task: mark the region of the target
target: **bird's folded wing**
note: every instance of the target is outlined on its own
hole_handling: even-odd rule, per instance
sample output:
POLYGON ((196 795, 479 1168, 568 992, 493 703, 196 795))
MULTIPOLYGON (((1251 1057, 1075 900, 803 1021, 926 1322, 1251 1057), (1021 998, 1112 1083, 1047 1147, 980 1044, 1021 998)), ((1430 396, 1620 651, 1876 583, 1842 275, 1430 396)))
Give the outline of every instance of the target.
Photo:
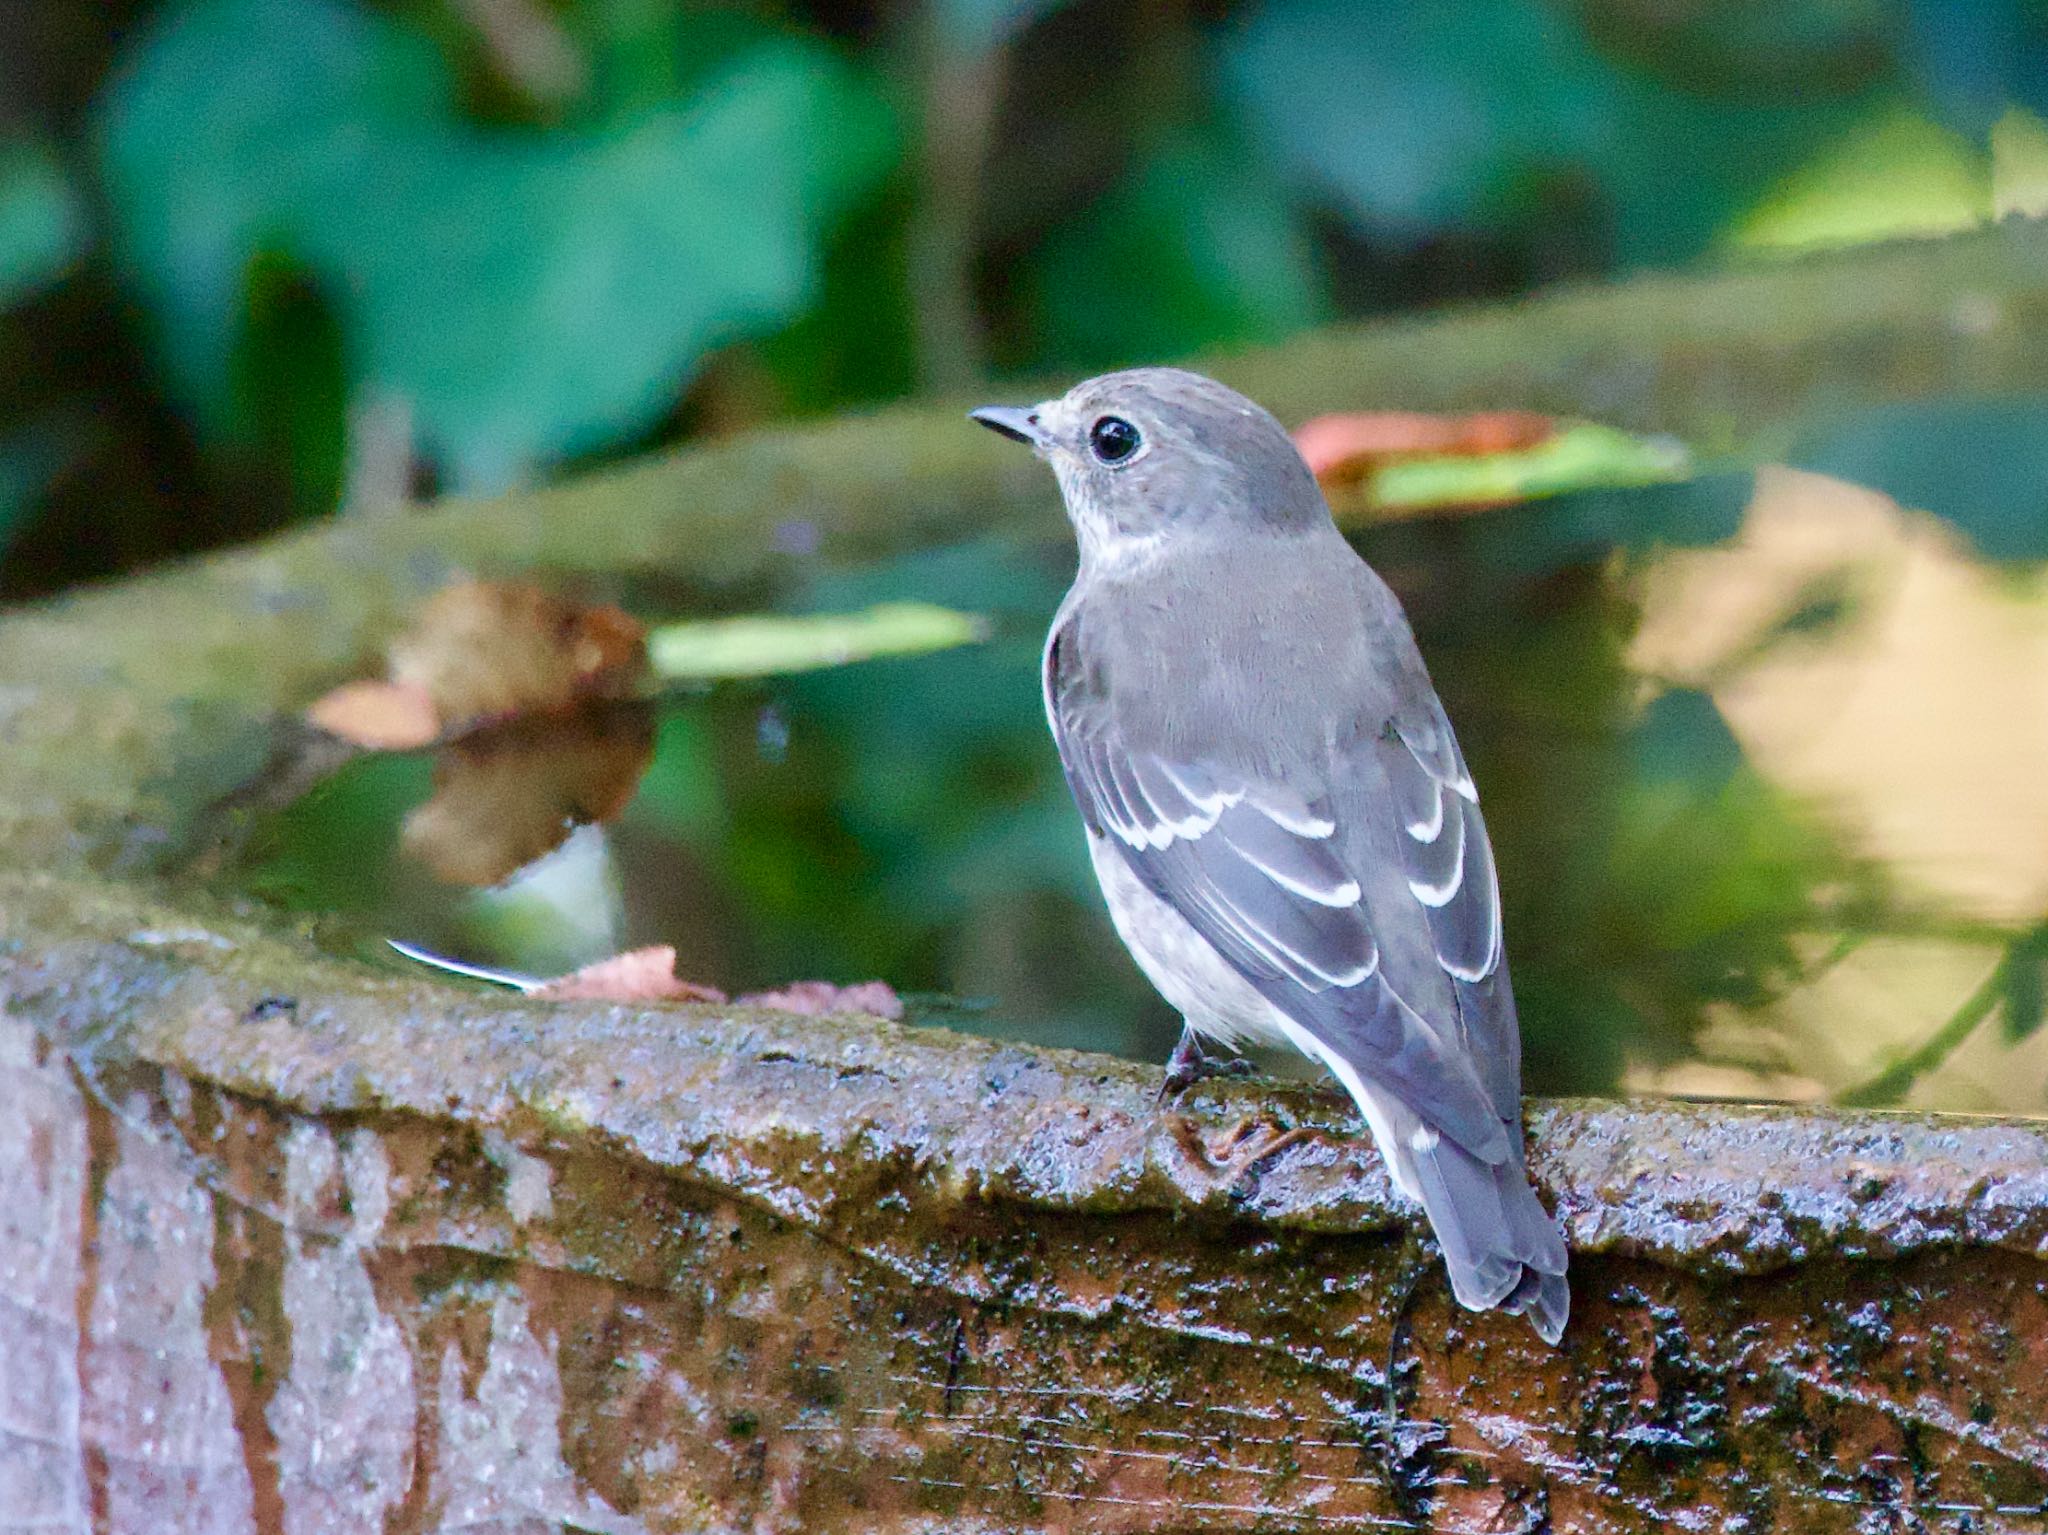
POLYGON ((1432 697, 1428 706, 1392 723, 1390 742, 1383 734, 1381 756, 1404 832, 1401 842, 1411 893, 1426 911, 1439 964, 1456 980, 1480 982, 1499 970, 1502 952, 1502 929, 1498 888, 1489 842, 1479 810, 1477 792, 1440 705, 1432 697))
MULTIPOLYGON (((1401 996, 1381 971, 1381 948, 1356 870, 1346 865, 1346 849, 1359 846, 1338 820, 1360 809, 1314 785, 1314 796, 1219 765, 1130 748, 1107 710, 1049 676, 1048 699, 1070 784, 1090 825, 1112 839, 1142 882, 1174 908, 1272 1003, 1367 1080, 1395 1094, 1427 1123, 1485 1161, 1498 1163, 1511 1152, 1502 1117, 1455 1018, 1433 1023, 1401 996)), ((1415 811, 1405 835, 1416 851, 1408 872, 1415 910, 1399 916, 1431 931, 1442 963, 1453 975, 1497 962, 1499 917, 1457 899, 1467 883, 1491 893, 1493 875, 1479 830, 1475 863, 1467 858, 1457 777, 1433 800, 1425 790, 1434 780, 1419 757, 1394 742, 1415 781, 1398 796, 1415 811)), ((1396 807, 1381 805, 1368 813, 1395 814, 1396 807)))

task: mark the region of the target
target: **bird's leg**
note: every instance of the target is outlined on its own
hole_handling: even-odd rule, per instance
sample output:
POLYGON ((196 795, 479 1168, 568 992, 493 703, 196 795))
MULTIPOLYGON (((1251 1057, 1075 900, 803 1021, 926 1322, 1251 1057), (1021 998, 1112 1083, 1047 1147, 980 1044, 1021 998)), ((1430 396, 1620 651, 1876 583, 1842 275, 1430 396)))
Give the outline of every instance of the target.
MULTIPOLYGON (((1223 1183, 1232 1187, 1256 1165, 1312 1134, 1303 1127, 1283 1128, 1260 1116, 1245 1119, 1218 1135, 1205 1138, 1191 1122, 1176 1114, 1175 1133, 1185 1152, 1223 1183)), ((1184 1022, 1182 1034, 1169 1060, 1158 1100, 1163 1105, 1206 1077, 1242 1077, 1255 1073, 1255 1065, 1241 1057, 1221 1058, 1205 1052, 1196 1029, 1184 1022)))
POLYGON ((1177 1098, 1198 1082, 1207 1078, 1223 1076, 1240 1077, 1251 1075, 1256 1069, 1251 1062, 1240 1057, 1224 1058, 1209 1055, 1203 1048, 1196 1030, 1184 1021, 1182 1033, 1168 1061, 1158 1098, 1161 1103, 1177 1098))

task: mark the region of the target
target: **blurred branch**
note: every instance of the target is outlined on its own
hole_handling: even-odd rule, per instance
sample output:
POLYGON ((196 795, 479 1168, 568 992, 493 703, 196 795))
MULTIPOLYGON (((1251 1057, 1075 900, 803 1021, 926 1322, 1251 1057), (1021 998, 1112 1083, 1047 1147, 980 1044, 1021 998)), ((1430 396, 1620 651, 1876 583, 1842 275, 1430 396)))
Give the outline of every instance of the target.
POLYGON ((1901 1102, 1919 1079, 1942 1064, 1992 1014, 2005 994, 2012 955, 2008 950, 1977 989, 1965 999, 1946 1022, 1914 1050, 1865 1081, 1836 1093, 1834 1102, 1848 1108, 1892 1106, 1901 1102))
POLYGON ((907 7, 904 21, 916 34, 904 56, 916 61, 918 101, 918 197, 908 228, 908 277, 918 381, 923 391, 939 393, 972 389, 983 376, 983 339, 974 290, 974 267, 984 174, 1006 74, 1007 50, 1001 41, 971 52, 958 48, 934 15, 940 0, 907 7))
POLYGON ((554 108, 578 99, 589 85, 587 64, 561 27, 537 0, 450 0, 451 4, 476 33, 498 75, 534 103, 554 108))

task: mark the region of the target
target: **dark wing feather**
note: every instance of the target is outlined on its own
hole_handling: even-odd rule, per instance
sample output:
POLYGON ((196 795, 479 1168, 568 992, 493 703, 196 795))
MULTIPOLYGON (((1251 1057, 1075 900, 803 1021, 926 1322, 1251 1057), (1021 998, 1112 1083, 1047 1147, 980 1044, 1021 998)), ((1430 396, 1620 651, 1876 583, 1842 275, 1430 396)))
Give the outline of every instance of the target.
MULTIPOLYGON (((1251 984, 1351 1069, 1398 1096, 1423 1121, 1489 1164, 1512 1154, 1501 1111, 1456 1017, 1437 1022, 1421 1014, 1384 974, 1378 923, 1397 919, 1431 935, 1443 910, 1458 922, 1471 920, 1454 894, 1436 909, 1411 895, 1407 911, 1375 912, 1360 886, 1364 870, 1348 866, 1366 844, 1342 819, 1395 813, 1384 801, 1363 804, 1342 781, 1309 786, 1314 797, 1220 761, 1190 761, 1162 749, 1142 750, 1128 742, 1081 658, 1070 655, 1071 624, 1061 624, 1048 644, 1047 707, 1073 794, 1091 828, 1111 839, 1143 883, 1182 914, 1251 984)), ((1468 839, 1461 812, 1446 799, 1444 815, 1459 839, 1477 842, 1484 886, 1492 888, 1482 826, 1468 839)), ((1423 871, 1446 845, 1440 837, 1415 842, 1423 871)), ((1400 781, 1395 790, 1419 806, 1429 797, 1424 784, 1400 781)), ((1421 759, 1399 747, 1412 777, 1421 759)), ((1375 753, 1379 739, 1367 738, 1356 749, 1375 753)), ((1461 860, 1461 879, 1475 871, 1461 860)))

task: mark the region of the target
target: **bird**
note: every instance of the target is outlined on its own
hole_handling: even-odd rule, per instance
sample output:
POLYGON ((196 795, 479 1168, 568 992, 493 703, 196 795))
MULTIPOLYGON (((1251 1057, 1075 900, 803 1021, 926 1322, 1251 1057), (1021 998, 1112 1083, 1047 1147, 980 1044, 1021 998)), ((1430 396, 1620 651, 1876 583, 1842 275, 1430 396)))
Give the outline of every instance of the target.
POLYGON ((1049 629, 1041 663, 1045 711, 1113 926, 1141 970, 1184 1020, 1166 1080, 1173 1093, 1218 1067, 1201 1043, 1290 1045, 1328 1069, 1358 1106, 1397 1189, 1423 1206, 1460 1305, 1523 1315, 1547 1343, 1558 1344, 1569 1314, 1566 1242, 1527 1176, 1521 1119, 1521 1040, 1507 966, 1495 865, 1474 782, 1397 596, 1346 541, 1290 435, 1269 412, 1215 380, 1175 368, 1139 368, 1096 376, 1035 407, 987 406, 969 413, 975 422, 1027 445, 1053 468, 1079 548, 1078 572, 1049 629))

